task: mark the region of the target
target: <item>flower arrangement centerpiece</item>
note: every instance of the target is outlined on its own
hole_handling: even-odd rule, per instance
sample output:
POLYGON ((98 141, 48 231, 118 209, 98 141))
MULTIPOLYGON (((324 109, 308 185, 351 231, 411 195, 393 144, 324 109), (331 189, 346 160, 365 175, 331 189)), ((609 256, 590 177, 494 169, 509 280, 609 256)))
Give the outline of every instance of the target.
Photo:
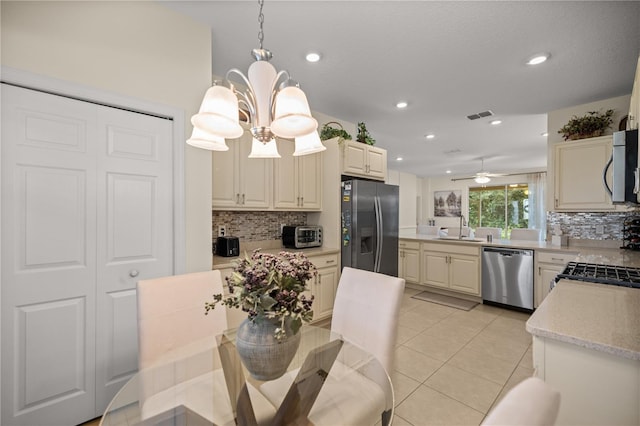
POLYGON ((231 275, 226 278, 230 294, 225 299, 222 294, 215 294, 213 302, 205 303, 205 314, 219 303, 234 308, 239 308, 248 313, 248 319, 254 321, 259 317, 279 320, 280 326, 275 331, 275 337, 279 340, 285 337, 284 323, 286 319, 290 319, 292 331, 296 334, 303 322, 310 322, 313 317, 312 305, 313 297, 308 298, 303 294, 306 289, 306 282, 317 275, 317 270, 303 253, 281 252, 277 255, 259 252, 259 249, 237 262, 231 275))
POLYGON ((303 253, 281 252, 277 255, 265 253, 256 250, 249 256, 247 255, 236 263, 230 276, 226 278, 230 295, 225 297, 221 294, 215 294, 213 301, 205 303, 205 315, 218 304, 233 308, 239 308, 248 313, 247 317, 237 329, 236 346, 241 359, 252 376, 260 380, 270 380, 281 376, 286 370, 294 356, 300 341, 299 331, 303 322, 310 322, 313 317, 312 305, 313 295, 309 298, 303 293, 307 290, 306 282, 317 275, 317 269, 303 253))

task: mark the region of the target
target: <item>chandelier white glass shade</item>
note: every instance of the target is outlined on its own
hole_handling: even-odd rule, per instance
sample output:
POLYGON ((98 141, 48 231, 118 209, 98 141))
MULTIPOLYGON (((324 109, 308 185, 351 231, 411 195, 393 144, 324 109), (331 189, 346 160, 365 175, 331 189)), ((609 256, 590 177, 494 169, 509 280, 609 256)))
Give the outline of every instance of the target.
POLYGON ((260 7, 259 21, 260 25, 259 37, 260 47, 251 51, 255 61, 249 67, 247 76, 235 68, 228 71, 223 81, 216 81, 212 87, 208 89, 202 102, 199 112, 192 117, 191 122, 202 139, 209 135, 218 139, 212 140, 210 144, 192 143, 194 136, 186 143, 206 149, 216 150, 222 147, 219 143, 219 138, 239 138, 245 132, 239 122, 239 108, 247 112, 252 140, 252 150, 249 158, 280 158, 275 141, 276 137, 295 140, 295 155, 306 155, 327 149, 320 142, 317 132, 318 122, 312 117, 305 93, 300 89, 298 83, 291 79, 287 71, 278 72, 268 61, 273 57, 270 51, 262 48, 263 23, 262 7, 263 1, 259 1, 260 7), (233 76, 238 77, 243 88, 237 87, 230 82, 233 76))
POLYGON ((282 158, 278 151, 276 141, 274 140, 265 143, 258 141, 255 137, 252 140, 252 148, 248 158, 282 158))
POLYGON ((186 141, 189 145, 199 148, 210 150, 221 151, 226 151, 230 148, 226 144, 224 138, 216 136, 196 127, 194 127, 191 138, 186 141))
POLYGON ((292 156, 299 156, 311 154, 323 151, 327 148, 322 144, 318 134, 316 130, 306 135, 301 136, 295 138, 295 150, 292 156))

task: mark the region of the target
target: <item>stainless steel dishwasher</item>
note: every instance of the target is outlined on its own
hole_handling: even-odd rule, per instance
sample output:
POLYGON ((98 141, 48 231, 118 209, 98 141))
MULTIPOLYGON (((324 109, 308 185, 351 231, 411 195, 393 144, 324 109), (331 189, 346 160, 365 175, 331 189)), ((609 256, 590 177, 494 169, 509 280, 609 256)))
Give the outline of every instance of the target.
POLYGON ((528 311, 533 311, 534 289, 533 284, 534 280, 533 271, 533 250, 490 247, 483 247, 482 252, 482 297, 485 302, 508 306, 528 311))

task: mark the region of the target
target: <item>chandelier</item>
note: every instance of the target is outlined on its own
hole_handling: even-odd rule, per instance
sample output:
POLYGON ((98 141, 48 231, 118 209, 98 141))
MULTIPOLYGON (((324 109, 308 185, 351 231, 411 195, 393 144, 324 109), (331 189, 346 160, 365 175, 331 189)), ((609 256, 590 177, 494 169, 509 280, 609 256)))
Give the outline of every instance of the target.
POLYGON ((269 62, 273 54, 263 47, 263 0, 259 0, 258 31, 259 48, 252 50, 252 57, 256 60, 249 67, 247 76, 237 69, 230 69, 222 81, 215 81, 205 94, 199 112, 192 117, 193 133, 187 144, 200 148, 216 151, 225 151, 229 149, 225 142, 225 138, 239 138, 245 132, 239 122, 239 114, 247 118, 253 138, 250 158, 280 158, 275 137, 295 140, 294 156, 306 155, 325 150, 317 132, 318 123, 311 115, 306 96, 296 81, 292 80, 288 72, 283 70, 278 72, 269 62), (236 87, 230 80, 234 76, 239 78, 243 87, 236 87))

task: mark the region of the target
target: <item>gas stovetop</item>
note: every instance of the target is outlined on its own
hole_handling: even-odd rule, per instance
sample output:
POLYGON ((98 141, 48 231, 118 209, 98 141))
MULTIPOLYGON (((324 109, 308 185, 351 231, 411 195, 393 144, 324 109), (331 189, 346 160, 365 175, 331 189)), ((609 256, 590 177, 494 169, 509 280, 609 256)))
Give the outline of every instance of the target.
POLYGON ((565 279, 577 280, 596 283, 615 285, 637 288, 640 288, 640 268, 608 265, 604 265, 575 262, 569 262, 564 271, 557 276, 556 280, 565 279))

